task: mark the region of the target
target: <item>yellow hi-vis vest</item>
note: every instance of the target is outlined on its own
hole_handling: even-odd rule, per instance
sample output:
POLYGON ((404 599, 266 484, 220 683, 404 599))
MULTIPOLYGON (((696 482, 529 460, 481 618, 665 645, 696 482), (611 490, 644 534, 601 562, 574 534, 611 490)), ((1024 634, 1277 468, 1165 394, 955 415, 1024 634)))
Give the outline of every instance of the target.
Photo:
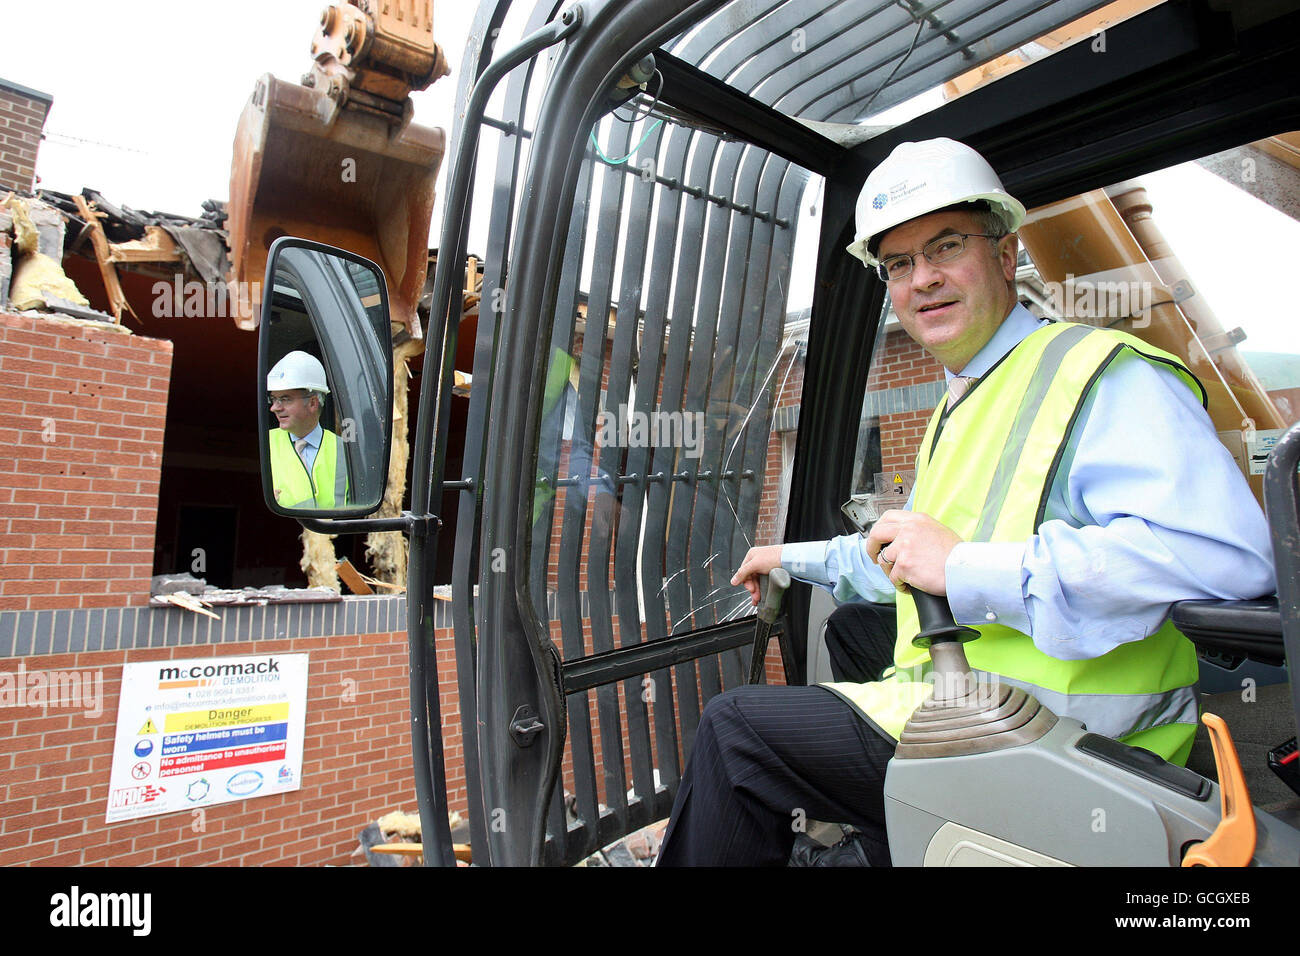
MULTIPOLYGON (((542 415, 543 420, 557 408, 564 397, 566 388, 570 383, 570 379, 577 364, 575 359, 567 352, 557 347, 553 351, 544 387, 542 415)), ((549 482, 544 484, 540 480, 543 476, 539 474, 535 487, 532 516, 534 525, 540 517, 544 506, 556 493, 554 488, 549 482)), ((559 426, 562 434, 562 421, 559 426)))
MULTIPOLYGON (((1054 475, 1080 409, 1093 382, 1122 350, 1129 348, 1149 361, 1169 365, 1205 404, 1205 390, 1177 358, 1126 333, 1059 321, 1033 331, 966 392, 943 421, 947 398, 936 408, 917 455, 912 510, 930 515, 967 541, 994 542, 1026 541, 1041 525, 1054 475)), ((1198 663, 1193 645, 1167 621, 1152 636, 1120 645, 1097 659, 1061 660, 1041 652, 1028 635, 997 623, 972 625, 982 636, 964 645, 968 661, 981 680, 996 680, 1025 688, 1056 714, 1081 720, 1089 730, 1147 749, 1184 764, 1196 729, 1198 663)), ((861 684, 841 683, 825 685, 854 705, 883 731, 897 739, 910 714, 930 693, 928 652, 910 643, 920 629, 914 599, 901 591, 897 598, 898 633, 893 666, 882 681, 861 684)))
POLYGON ((271 429, 269 441, 273 487, 276 491, 278 504, 285 508, 315 508, 330 509, 345 506, 347 484, 347 470, 343 446, 332 431, 322 428, 322 438, 310 476, 304 463, 294 448, 290 434, 286 429, 271 429))

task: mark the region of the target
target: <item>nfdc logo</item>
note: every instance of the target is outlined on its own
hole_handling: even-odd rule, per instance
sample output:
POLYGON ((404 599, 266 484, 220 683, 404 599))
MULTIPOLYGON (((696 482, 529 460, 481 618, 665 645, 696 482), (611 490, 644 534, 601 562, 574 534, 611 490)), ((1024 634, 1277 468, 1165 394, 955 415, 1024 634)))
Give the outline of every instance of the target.
POLYGON ((149 785, 143 785, 134 787, 113 790, 110 794, 110 808, 117 808, 153 802, 167 792, 165 787, 149 785))
POLYGON ((884 207, 888 201, 888 196, 884 193, 879 193, 872 199, 872 205, 874 209, 878 210, 884 207))

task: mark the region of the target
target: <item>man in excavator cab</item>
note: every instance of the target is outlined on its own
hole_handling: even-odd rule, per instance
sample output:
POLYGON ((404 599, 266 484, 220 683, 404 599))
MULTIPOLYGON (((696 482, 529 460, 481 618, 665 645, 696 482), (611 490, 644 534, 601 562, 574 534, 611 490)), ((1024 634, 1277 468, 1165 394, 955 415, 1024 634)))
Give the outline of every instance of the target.
POLYGON ((279 426, 269 432, 270 459, 274 492, 277 501, 285 508, 333 508, 345 504, 347 488, 347 468, 343 446, 335 433, 319 424, 324 401, 329 392, 324 368, 318 359, 306 352, 297 350, 286 353, 267 375, 268 405, 279 426))
POLYGON ((1023 208, 977 151, 950 139, 901 143, 867 178, 857 201, 855 240, 847 250, 880 274, 905 331, 944 366, 949 391, 933 414, 917 455, 915 485, 903 509, 887 511, 863 534, 750 549, 733 579, 759 601, 761 576, 777 568, 829 591, 841 606, 827 630, 837 682, 815 686, 740 686, 712 699, 704 712, 660 855, 659 865, 785 865, 804 819, 855 825, 871 865, 890 864, 883 795, 886 770, 907 720, 933 689, 930 654, 912 643, 921 628, 914 591, 946 598, 956 623, 978 630, 980 639, 965 645, 972 672, 981 683, 1022 688, 1056 714, 1081 720, 1089 731, 1151 751, 1176 765, 1186 763, 1198 722, 1197 652, 1169 619, 1171 603, 1185 599, 1247 599, 1274 592, 1276 584, 1269 533, 1262 511, 1205 410, 1205 390, 1180 359, 1123 331, 1035 318, 1017 299, 1014 281, 1023 208), (861 602, 897 603, 897 638, 894 647, 842 622, 861 602))

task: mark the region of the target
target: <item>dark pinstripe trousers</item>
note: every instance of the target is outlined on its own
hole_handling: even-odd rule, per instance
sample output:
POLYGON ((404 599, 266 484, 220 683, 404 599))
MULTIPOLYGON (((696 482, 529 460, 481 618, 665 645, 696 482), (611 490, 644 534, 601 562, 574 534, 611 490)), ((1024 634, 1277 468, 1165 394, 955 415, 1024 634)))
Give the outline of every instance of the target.
MULTIPOLYGON (((842 699, 824 688, 753 685, 735 688, 712 699, 704 710, 657 864, 663 866, 733 866, 786 865, 796 837, 808 820, 853 824, 864 831, 873 865, 889 863, 884 827, 883 785, 887 764, 895 749, 894 740, 879 733, 842 699)), ((865 605, 844 605, 828 620, 827 643, 836 680, 873 681, 890 661, 893 645, 891 615, 865 605)))

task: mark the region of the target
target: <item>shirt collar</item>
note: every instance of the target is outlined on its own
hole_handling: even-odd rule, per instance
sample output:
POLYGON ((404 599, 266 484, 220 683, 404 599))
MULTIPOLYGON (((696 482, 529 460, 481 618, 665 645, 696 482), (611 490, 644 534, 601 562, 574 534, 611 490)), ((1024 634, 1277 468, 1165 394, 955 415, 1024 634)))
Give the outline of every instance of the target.
MULTIPOLYGON (((304 437, 308 445, 313 448, 319 448, 321 442, 323 438, 323 427, 318 423, 315 428, 304 437)), ((297 439, 294 439, 295 444, 297 439)))
MULTIPOLYGON (((960 374, 966 377, 980 378, 987 372, 1022 340, 1038 328, 1049 323, 1047 319, 1038 319, 1021 304, 1017 303, 989 340, 966 365, 960 374)), ((945 367, 945 381, 950 381, 955 375, 945 367)))

